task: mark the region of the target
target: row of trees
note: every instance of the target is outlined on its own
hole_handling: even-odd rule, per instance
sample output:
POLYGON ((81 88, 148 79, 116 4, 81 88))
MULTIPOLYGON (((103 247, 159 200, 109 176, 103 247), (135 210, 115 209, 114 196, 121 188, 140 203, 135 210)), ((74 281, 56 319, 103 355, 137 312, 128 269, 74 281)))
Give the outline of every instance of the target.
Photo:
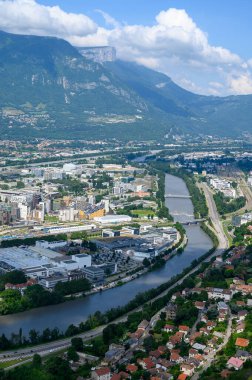
POLYGON ((35 245, 36 241, 41 240, 52 241, 56 241, 67 240, 67 235, 65 234, 58 234, 56 235, 51 235, 39 237, 31 237, 23 239, 19 238, 16 239, 6 240, 1 241, 0 248, 5 248, 24 245, 30 246, 35 245))
MULTIPOLYGON (((129 331, 136 329, 138 323, 143 319, 149 319, 159 310, 165 306, 170 299, 173 293, 177 291, 181 291, 184 287, 188 287, 190 278, 185 279, 183 283, 177 286, 167 293, 168 294, 152 302, 148 302, 166 290, 185 275, 192 269, 205 259, 213 252, 215 248, 213 248, 198 259, 193 261, 189 267, 185 269, 182 273, 171 278, 168 282, 164 283, 156 288, 151 289, 138 295, 126 305, 110 309, 104 313, 98 312, 89 316, 85 322, 81 322, 78 326, 70 325, 64 333, 58 332, 58 335, 56 339, 72 336, 91 330, 101 325, 110 323, 117 318, 135 309, 140 305, 145 305, 142 312, 132 314, 128 317, 129 327, 130 325, 129 331), (134 314, 137 322, 132 320, 134 314)), ((41 343, 41 339, 49 341, 54 340, 51 334, 45 334, 45 332, 40 334, 34 330, 30 330, 29 339, 25 339, 23 338, 21 342, 14 339, 7 339, 3 334, 0 340, 0 350, 8 349, 16 347, 25 346, 29 343, 32 344, 36 344, 41 343)), ((196 273, 200 273, 199 269, 196 273)))
POLYGON ((234 212, 238 210, 246 205, 246 201, 245 197, 242 196, 232 200, 231 199, 224 196, 223 193, 219 192, 218 191, 215 195, 214 193, 214 199, 218 212, 222 215, 234 212))
POLYGON ((33 308, 50 305, 61 303, 65 300, 64 296, 71 294, 88 291, 91 289, 91 284, 86 278, 74 280, 64 283, 59 282, 55 287, 54 291, 50 292, 38 284, 27 287, 24 291, 23 295, 16 289, 5 289, 5 283, 18 284, 24 283, 28 280, 22 271, 15 270, 0 276, 0 288, 2 291, 0 295, 1 296, 0 309, 0 314, 5 315, 19 312, 33 308))
POLYGON ((206 218, 208 215, 208 209, 204 193, 197 187, 193 174, 186 172, 182 169, 174 168, 170 167, 167 162, 161 161, 151 162, 152 167, 162 172, 165 179, 165 172, 179 177, 183 179, 186 185, 191 196, 191 198, 194 208, 194 213, 196 218, 206 218))

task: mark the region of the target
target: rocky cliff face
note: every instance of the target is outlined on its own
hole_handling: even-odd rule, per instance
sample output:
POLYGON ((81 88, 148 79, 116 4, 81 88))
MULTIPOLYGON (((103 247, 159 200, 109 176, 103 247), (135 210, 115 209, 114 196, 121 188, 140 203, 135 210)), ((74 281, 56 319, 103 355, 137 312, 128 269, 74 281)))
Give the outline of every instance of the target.
POLYGON ((102 64, 106 62, 114 62, 116 59, 116 50, 114 47, 106 46, 104 47, 83 47, 77 48, 81 55, 86 58, 98 63, 102 64))

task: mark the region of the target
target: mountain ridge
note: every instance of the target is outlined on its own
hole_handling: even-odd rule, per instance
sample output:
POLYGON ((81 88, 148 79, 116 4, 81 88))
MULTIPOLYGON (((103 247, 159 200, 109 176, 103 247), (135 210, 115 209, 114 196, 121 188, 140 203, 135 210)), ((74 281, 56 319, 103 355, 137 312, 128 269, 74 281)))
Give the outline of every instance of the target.
MULTIPOLYGON (((64 40, 53 37, 23 36, 0 31, 0 122, 1 138, 12 137, 20 138, 24 136, 31 137, 67 138, 71 131, 71 138, 108 138, 113 137, 127 139, 160 139, 175 129, 180 133, 199 134, 197 133, 237 136, 244 130, 252 132, 251 120, 252 114, 252 96, 232 96, 224 98, 194 94, 176 85, 168 76, 132 62, 113 60, 108 50, 108 61, 97 62, 82 55, 80 51, 64 40)), ((103 59, 102 53, 97 59, 103 59)), ((87 48, 89 52, 93 49, 87 48)))

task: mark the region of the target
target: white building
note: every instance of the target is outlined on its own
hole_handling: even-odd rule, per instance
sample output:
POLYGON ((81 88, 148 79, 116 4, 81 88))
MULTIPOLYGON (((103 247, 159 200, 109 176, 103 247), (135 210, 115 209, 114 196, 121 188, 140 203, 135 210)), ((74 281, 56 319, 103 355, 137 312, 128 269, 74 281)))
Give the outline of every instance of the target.
POLYGON ((44 231, 50 233, 48 234, 63 233, 67 233, 84 231, 88 231, 96 229, 96 225, 94 224, 87 224, 89 225, 71 226, 58 226, 46 227, 45 226, 44 231))
POLYGON ((107 216, 100 217, 96 217, 93 219, 97 222, 102 224, 103 225, 126 223, 128 223, 132 221, 132 219, 130 216, 126 215, 105 215, 107 216))
POLYGON ((75 164, 71 163, 67 163, 63 165, 63 171, 67 174, 71 175, 72 174, 76 171, 77 167, 75 164))
POLYGON ((249 177, 248 178, 247 182, 249 186, 252 186, 252 177, 251 176, 249 177))
POLYGON ((76 261, 79 269, 81 268, 90 267, 91 265, 91 255, 83 254, 75 254, 77 255, 72 255, 72 259, 76 261))
POLYGON ((225 301, 230 301, 232 297, 232 291, 228 289, 214 288, 208 288, 207 291, 209 300, 210 299, 222 299, 225 301))
POLYGON ((234 216, 232 219, 232 223, 233 225, 238 227, 244 224, 248 224, 247 223, 252 221, 252 213, 245 213, 245 214, 240 216, 238 215, 239 216, 234 216))
POLYGON ((64 174, 62 169, 57 168, 53 167, 49 167, 45 169, 44 174, 43 176, 44 180, 48 181, 52 180, 63 179, 64 174))
POLYGON ((73 209, 75 208, 70 207, 68 208, 59 210, 59 221, 64 222, 73 222, 75 219, 75 215, 79 212, 73 209))
POLYGON ((37 242, 36 240, 35 246, 40 248, 51 249, 62 247, 66 245, 67 243, 67 241, 54 241, 50 242, 45 240, 38 240, 37 242))

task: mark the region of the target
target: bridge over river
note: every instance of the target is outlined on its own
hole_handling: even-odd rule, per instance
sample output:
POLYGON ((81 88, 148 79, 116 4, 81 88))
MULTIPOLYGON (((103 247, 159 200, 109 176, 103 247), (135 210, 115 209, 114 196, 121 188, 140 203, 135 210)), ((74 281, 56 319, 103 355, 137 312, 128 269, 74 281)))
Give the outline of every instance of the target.
POLYGON ((193 225, 198 224, 207 220, 204 218, 200 219, 196 219, 189 221, 187 221, 179 222, 183 225, 193 225))
POLYGON ((171 194, 167 193, 169 194, 165 194, 165 198, 176 198, 185 199, 189 199, 192 197, 189 195, 185 195, 175 194, 171 194))

